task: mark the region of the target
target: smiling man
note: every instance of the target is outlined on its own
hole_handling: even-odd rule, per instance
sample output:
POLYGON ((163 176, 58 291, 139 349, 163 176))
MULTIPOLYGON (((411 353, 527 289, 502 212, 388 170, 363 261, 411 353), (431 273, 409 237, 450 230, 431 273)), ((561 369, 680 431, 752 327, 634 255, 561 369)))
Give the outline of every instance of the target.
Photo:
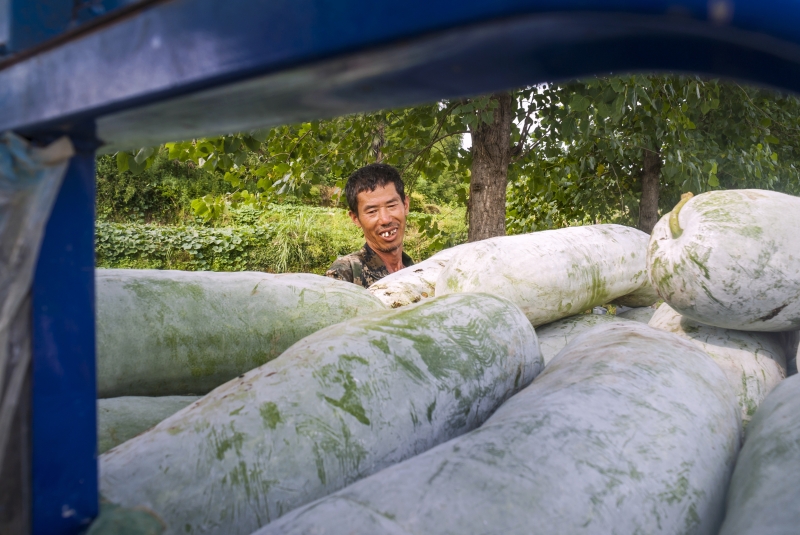
POLYGON ((391 166, 384 164, 370 164, 355 171, 348 179, 345 189, 345 194, 350 210, 349 214, 354 223, 363 231, 366 244, 358 251, 337 259, 326 273, 326 276, 355 283, 367 287, 389 274, 414 264, 411 258, 403 252, 403 241, 407 215, 409 211, 409 201, 404 192, 404 185, 397 170, 391 166))

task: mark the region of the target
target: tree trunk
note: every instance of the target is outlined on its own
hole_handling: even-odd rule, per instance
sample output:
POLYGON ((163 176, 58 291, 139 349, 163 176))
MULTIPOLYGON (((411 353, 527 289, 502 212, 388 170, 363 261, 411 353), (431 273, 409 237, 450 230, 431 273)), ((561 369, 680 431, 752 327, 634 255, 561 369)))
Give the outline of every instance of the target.
POLYGON ((638 228, 646 233, 650 234, 658 221, 659 189, 660 174, 662 165, 660 153, 645 149, 642 176, 642 191, 639 209, 639 221, 638 228))
POLYGON ((382 121, 378 126, 377 130, 373 137, 372 147, 372 151, 374 155, 376 163, 381 163, 385 154, 382 153, 382 149, 385 144, 385 125, 382 121))
POLYGON ((498 102, 498 107, 493 110, 493 123, 481 123, 471 131, 472 141, 472 160, 469 203, 469 220, 468 241, 472 242, 492 237, 505 235, 506 187, 511 148, 512 94, 507 92, 493 95, 492 99, 498 102))

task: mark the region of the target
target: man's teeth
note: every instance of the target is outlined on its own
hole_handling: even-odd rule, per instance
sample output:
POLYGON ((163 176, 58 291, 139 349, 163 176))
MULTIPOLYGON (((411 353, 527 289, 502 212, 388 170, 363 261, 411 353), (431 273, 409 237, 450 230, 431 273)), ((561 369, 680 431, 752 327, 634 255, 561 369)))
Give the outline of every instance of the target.
POLYGON ((386 238, 392 235, 395 235, 397 231, 397 229, 393 229, 379 234, 383 237, 386 238))

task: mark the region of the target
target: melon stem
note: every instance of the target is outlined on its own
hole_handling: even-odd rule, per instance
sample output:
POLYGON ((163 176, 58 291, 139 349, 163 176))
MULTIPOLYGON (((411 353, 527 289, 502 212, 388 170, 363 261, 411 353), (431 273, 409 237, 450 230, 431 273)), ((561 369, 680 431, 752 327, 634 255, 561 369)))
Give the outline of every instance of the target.
POLYGON ((688 192, 681 195, 681 199, 671 212, 669 219, 669 226, 673 239, 676 239, 682 235, 683 231, 680 226, 678 218, 680 211, 683 207, 693 196, 692 192, 688 192))

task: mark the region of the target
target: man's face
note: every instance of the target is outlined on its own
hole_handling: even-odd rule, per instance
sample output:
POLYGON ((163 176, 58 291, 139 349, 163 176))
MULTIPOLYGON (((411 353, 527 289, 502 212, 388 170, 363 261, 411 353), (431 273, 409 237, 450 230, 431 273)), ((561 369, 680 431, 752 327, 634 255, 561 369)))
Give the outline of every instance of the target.
POLYGON ((365 191, 358 193, 357 200, 358 214, 351 212, 349 214, 354 223, 363 230, 366 242, 373 250, 388 253, 395 251, 402 246, 407 215, 409 211, 409 201, 407 196, 403 201, 392 182, 384 186, 380 186, 372 191, 365 191))

